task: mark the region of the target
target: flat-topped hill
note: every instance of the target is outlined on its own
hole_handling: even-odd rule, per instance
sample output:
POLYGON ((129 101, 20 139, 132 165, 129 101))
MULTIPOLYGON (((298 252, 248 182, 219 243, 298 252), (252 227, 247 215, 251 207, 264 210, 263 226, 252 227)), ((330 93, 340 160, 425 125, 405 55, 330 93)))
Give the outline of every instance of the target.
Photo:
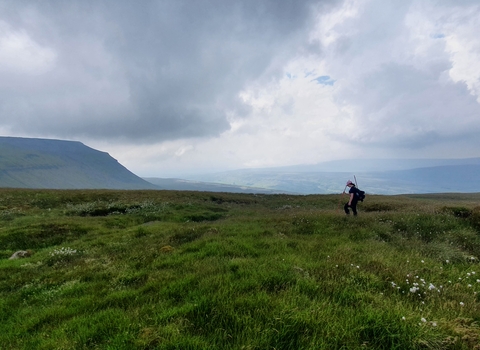
POLYGON ((91 148, 80 142, 59 140, 10 137, 0 137, 0 187, 17 188, 70 189, 156 189, 157 187, 135 175, 108 154, 91 148))

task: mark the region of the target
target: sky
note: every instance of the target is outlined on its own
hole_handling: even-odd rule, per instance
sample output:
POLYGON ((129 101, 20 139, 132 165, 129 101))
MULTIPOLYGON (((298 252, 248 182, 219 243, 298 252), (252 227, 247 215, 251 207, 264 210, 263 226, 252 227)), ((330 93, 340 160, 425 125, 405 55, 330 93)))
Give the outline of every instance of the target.
POLYGON ((463 158, 480 157, 480 3, 476 0, 156 0, 128 1, 124 0, 0 0, 0 135, 80 141, 90 147, 107 152, 134 173, 144 177, 177 177, 235 169, 273 167, 300 164, 310 164, 339 159, 385 158, 463 158))

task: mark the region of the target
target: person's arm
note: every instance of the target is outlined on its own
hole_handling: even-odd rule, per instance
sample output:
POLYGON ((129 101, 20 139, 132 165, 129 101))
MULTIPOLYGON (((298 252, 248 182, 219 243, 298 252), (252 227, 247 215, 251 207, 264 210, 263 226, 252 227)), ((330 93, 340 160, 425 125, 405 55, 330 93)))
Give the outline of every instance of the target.
POLYGON ((354 197, 354 193, 350 193, 350 198, 348 203, 349 207, 352 203, 354 197))

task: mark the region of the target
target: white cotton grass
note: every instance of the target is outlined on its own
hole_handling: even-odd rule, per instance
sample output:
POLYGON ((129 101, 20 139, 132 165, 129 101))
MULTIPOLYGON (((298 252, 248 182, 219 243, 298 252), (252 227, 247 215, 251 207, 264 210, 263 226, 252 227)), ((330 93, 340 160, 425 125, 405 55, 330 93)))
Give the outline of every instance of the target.
MULTIPOLYGON (((417 264, 424 264, 422 270, 413 271, 403 274, 404 278, 401 280, 390 280, 388 283, 393 293, 402 295, 417 303, 417 310, 422 313, 426 312, 430 312, 438 306, 442 301, 442 295, 449 299, 452 291, 458 292, 461 287, 465 294, 463 301, 457 301, 457 312, 463 312, 464 308, 472 301, 468 298, 474 298, 480 291, 479 287, 480 281, 475 271, 462 271, 456 276, 450 276, 451 280, 441 279, 445 277, 446 269, 442 271, 442 266, 437 266, 429 270, 425 270, 426 264, 430 265, 430 261, 418 259, 417 264), (428 276, 422 276, 419 272, 421 271, 428 273, 428 276), (437 274, 427 272, 432 272, 436 270, 437 274)), ((439 326, 438 322, 429 320, 421 315, 417 315, 418 325, 424 327, 426 326, 435 327, 439 326)), ((356 270, 361 273, 360 266, 349 262, 345 265, 351 267, 352 271, 356 270)), ((405 316, 400 316, 401 321, 408 322, 413 317, 405 316)), ((454 264, 450 260, 446 259, 446 263, 454 264)), ((384 296, 383 291, 378 294, 384 296)), ((334 266, 338 268, 339 264, 334 266)), ((435 317, 432 313, 431 317, 435 317)))
POLYGON ((63 247, 59 249, 55 249, 52 253, 49 254, 52 256, 61 255, 59 256, 64 256, 73 255, 77 253, 77 250, 72 249, 68 247, 63 247))

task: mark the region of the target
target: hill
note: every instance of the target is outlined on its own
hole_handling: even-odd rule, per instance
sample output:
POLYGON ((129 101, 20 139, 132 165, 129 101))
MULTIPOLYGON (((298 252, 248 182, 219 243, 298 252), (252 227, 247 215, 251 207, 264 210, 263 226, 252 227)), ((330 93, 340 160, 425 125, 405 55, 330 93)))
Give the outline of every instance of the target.
POLYGON ((158 189, 155 185, 151 184, 132 173, 107 153, 96 150, 86 146, 80 142, 44 139, 8 137, 0 137, 0 187, 9 188, 79 189, 158 189))
POLYGON ((480 158, 471 158, 467 159, 385 160, 366 160, 330 162, 323 164, 260 169, 243 169, 219 173, 199 175, 189 177, 190 180, 264 188, 270 190, 304 194, 319 194, 338 193, 343 191, 346 180, 357 178, 360 187, 371 194, 443 193, 449 192, 470 193, 480 192, 480 181, 477 181, 476 176, 480 171, 480 158))
POLYGON ((421 168, 425 168, 446 166, 469 165, 480 165, 480 158, 457 158, 453 159, 447 158, 440 158, 400 159, 348 159, 328 161, 315 164, 286 166, 284 167, 269 168, 268 170, 287 171, 300 173, 305 172, 309 173, 314 172, 350 172, 357 173, 374 172, 397 171, 421 168))

